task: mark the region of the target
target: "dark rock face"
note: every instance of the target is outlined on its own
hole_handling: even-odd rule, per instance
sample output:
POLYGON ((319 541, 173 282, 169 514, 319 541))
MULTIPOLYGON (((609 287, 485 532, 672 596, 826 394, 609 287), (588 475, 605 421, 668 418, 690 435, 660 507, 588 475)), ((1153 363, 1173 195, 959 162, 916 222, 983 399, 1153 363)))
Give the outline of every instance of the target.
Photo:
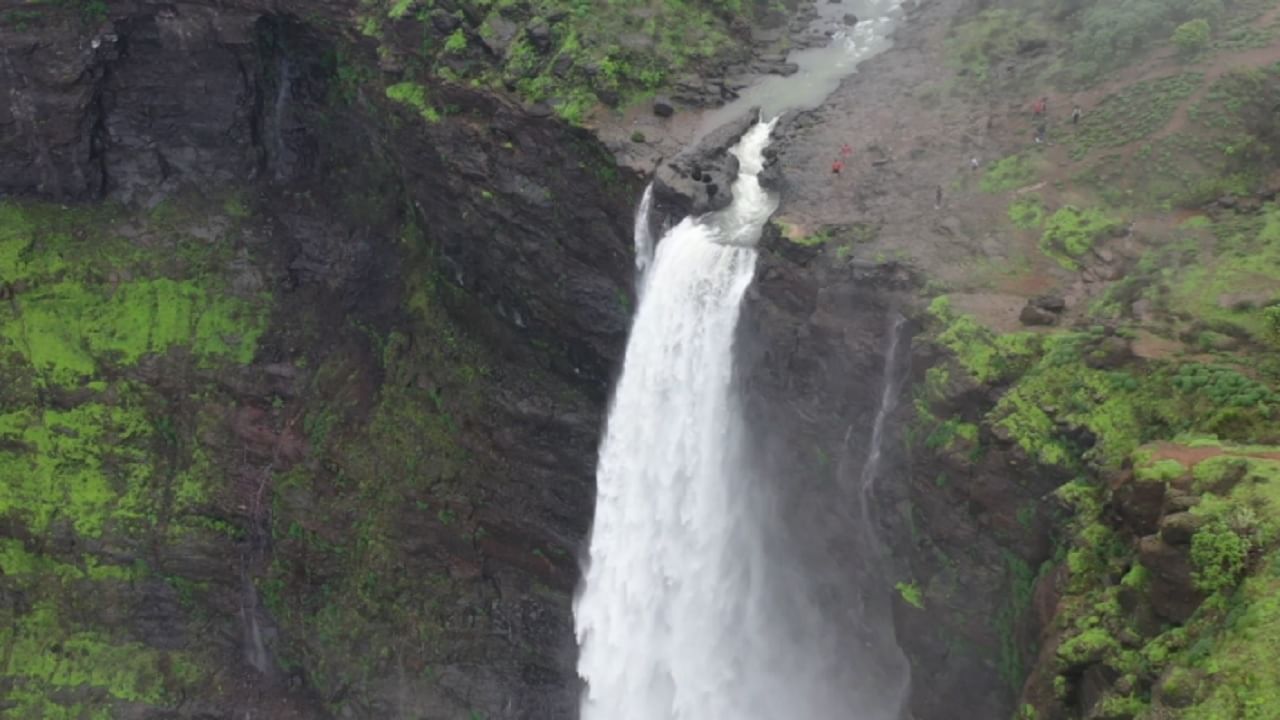
POLYGON ((757 122, 757 112, 751 111, 710 133, 671 160, 662 164, 654 176, 654 210, 662 225, 670 225, 687 216, 700 215, 727 207, 732 201, 731 185, 738 172, 738 160, 727 151, 757 122))
POLYGON ((255 65, 254 15, 184 4, 181 10, 130 15, 95 28, 73 21, 31 25, 5 38, 6 60, 0 75, 0 91, 16 100, 0 111, 0 128, 5 128, 0 163, 0 192, 19 193, 34 189, 52 198, 83 199, 109 194, 130 201, 143 191, 174 190, 179 184, 216 183, 250 178, 259 166, 255 121, 262 78, 243 71, 255 65))
MULTIPOLYGON (((888 394, 891 403, 880 450, 883 454, 874 492, 866 498, 858 490, 871 450, 870 441, 887 379, 909 377, 911 323, 904 321, 916 284, 910 273, 897 264, 847 263, 836 265, 813 248, 796 245, 767 226, 755 282, 746 297, 736 343, 737 372, 745 397, 744 414, 756 440, 768 438, 752 452, 754 472, 765 482, 770 513, 795 567, 804 567, 810 593, 857 602, 862 620, 885 635, 842 625, 849 615, 832 620, 833 631, 878 655, 878 661, 859 664, 860 677, 848 681, 871 697, 895 687, 904 669, 884 663, 893 656, 894 617, 914 611, 893 593, 892 571, 881 564, 878 544, 859 519, 864 502, 885 541, 906 529, 896 508, 906 501, 901 435, 912 410, 901 392, 888 394), (896 336, 897 354, 888 354, 896 336)), ((977 685, 960 667, 951 667, 957 682, 977 685)), ((973 708, 975 716, 987 717, 986 708, 973 708)), ((898 624, 898 641, 907 640, 898 624)))

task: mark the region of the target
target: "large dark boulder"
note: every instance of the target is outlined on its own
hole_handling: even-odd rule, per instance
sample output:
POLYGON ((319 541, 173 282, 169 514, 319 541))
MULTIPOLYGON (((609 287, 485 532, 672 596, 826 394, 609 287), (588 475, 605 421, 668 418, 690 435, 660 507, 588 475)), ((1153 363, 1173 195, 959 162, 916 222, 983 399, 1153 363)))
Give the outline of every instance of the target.
POLYGON ((756 122, 758 112, 754 109, 709 133, 671 160, 658 168, 654 181, 654 209, 665 224, 672 224, 689 215, 700 215, 727 207, 732 199, 730 188, 739 171, 738 159, 728 152, 756 122))
POLYGON ((1142 538, 1138 547, 1140 562, 1150 573, 1150 583, 1148 589, 1148 599, 1153 609, 1161 618, 1174 623, 1185 623, 1199 606, 1204 596, 1195 588, 1188 548, 1170 545, 1155 535, 1142 538))

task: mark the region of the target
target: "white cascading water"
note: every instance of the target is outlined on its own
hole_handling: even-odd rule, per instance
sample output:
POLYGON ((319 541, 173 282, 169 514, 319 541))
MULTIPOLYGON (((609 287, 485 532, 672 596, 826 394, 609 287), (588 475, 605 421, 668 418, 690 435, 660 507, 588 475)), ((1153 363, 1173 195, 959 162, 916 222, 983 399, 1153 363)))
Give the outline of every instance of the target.
POLYGON ((776 203, 756 182, 772 123, 759 123, 733 148, 741 163, 730 208, 700 219, 686 218, 659 242, 636 317, 600 456, 596 513, 589 570, 574 612, 581 649, 579 668, 588 685, 582 707, 582 720, 702 720, 755 718, 753 696, 765 694, 773 683, 750 666, 764 649, 752 646, 766 637, 749 631, 768 619, 752 616, 753 553, 742 494, 734 492, 734 441, 740 422, 731 390, 732 342, 742 297, 753 277, 757 252, 752 247, 776 203))
POLYGON ((646 272, 653 262, 655 251, 650 223, 650 216, 654 184, 650 183, 645 189, 636 215, 633 234, 635 245, 635 260, 638 279, 637 287, 643 291, 643 283, 646 272))

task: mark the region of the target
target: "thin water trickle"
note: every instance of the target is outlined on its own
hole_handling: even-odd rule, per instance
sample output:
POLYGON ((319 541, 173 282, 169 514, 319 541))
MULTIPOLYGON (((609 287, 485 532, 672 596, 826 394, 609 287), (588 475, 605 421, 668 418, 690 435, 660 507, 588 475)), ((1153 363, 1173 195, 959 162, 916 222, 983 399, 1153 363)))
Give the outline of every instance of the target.
POLYGON ((636 214, 634 229, 635 259, 637 274, 637 291, 642 291, 646 272, 652 263, 655 251, 651 227, 651 209, 653 193, 653 184, 651 181, 644 192, 636 214))

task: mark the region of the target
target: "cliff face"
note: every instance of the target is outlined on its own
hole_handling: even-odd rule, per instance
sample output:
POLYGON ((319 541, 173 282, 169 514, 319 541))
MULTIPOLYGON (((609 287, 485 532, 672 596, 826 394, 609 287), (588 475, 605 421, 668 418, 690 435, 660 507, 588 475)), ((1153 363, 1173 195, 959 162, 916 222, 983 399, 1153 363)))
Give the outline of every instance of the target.
POLYGON ((355 4, 92 4, 37 8, 6 2, 0 38, 0 192, 33 198, 0 203, 4 311, 0 470, 4 475, 4 706, 16 717, 70 717, 90 707, 127 715, 318 717, 569 717, 576 711, 570 607, 579 545, 589 525, 596 434, 610 373, 619 358, 631 301, 630 214, 639 183, 618 173, 591 135, 498 96, 460 86, 439 88, 435 100, 450 114, 438 123, 381 92, 373 46, 347 31, 355 4))

